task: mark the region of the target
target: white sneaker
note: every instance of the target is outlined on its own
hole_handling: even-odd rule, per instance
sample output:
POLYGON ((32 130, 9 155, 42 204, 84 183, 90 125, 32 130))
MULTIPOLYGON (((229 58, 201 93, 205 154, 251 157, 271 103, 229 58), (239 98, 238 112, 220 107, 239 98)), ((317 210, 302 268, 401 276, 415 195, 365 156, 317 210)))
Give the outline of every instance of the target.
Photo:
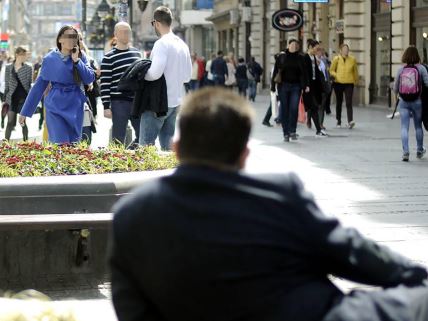
POLYGON ((320 131, 316 133, 316 137, 322 138, 327 137, 328 137, 328 134, 323 130, 320 131))
POLYGON ((348 124, 348 128, 351 129, 353 129, 355 127, 355 123, 356 122, 352 121, 348 124))

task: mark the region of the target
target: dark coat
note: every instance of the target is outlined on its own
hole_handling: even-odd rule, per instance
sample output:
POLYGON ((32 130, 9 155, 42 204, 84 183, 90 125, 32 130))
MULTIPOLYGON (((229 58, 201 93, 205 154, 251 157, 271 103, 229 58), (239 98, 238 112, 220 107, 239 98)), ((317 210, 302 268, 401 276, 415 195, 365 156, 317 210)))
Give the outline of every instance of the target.
POLYGON ((136 60, 131 66, 130 65, 123 74, 118 85, 118 90, 122 92, 135 92, 131 116, 138 117, 145 111, 151 111, 156 113, 158 117, 167 115, 168 110, 168 102, 166 81, 164 76, 154 81, 146 81, 144 78, 151 65, 151 60, 148 59, 136 60))
POLYGON ((317 110, 321 104, 322 100, 322 94, 325 86, 324 81, 324 77, 321 71, 316 63, 315 72, 315 81, 313 78, 313 74, 312 61, 308 53, 304 57, 304 63, 306 75, 309 82, 310 92, 308 93, 303 92, 303 99, 306 110, 317 110))
POLYGON ((335 218, 325 216, 317 206, 313 198, 305 192, 299 179, 294 175, 266 175, 255 177, 197 166, 180 166, 175 173, 144 185, 116 205, 113 225, 111 261, 113 303, 120 321, 162 320, 175 321, 284 321, 288 320, 309 321, 320 321, 334 301, 338 302, 343 295, 327 277, 331 274, 358 282, 387 287, 403 284, 419 284, 428 276, 424 268, 363 237, 356 230, 343 228, 335 218))

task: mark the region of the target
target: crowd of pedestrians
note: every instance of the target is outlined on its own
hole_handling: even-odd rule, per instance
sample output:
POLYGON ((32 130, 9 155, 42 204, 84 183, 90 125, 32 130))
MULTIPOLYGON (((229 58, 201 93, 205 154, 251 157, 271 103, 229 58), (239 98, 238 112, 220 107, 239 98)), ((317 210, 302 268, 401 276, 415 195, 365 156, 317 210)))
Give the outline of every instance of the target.
POLYGON ((273 113, 274 109, 278 109, 278 117, 274 120, 282 126, 284 141, 297 140, 299 136, 296 132, 299 117, 299 113, 305 113, 307 127, 311 129, 313 124, 316 130, 316 137, 328 137, 324 123, 325 114, 331 114, 330 102, 333 88, 336 94, 336 107, 337 127, 341 127, 341 109, 344 92, 345 93, 348 116, 348 129, 354 128, 352 97, 354 85, 358 84, 358 71, 355 58, 349 55, 349 45, 342 45, 339 55, 330 63, 325 51, 317 40, 307 39, 307 53, 301 53, 300 42, 296 39, 290 39, 286 50, 279 53, 275 56, 275 64, 271 74, 271 90, 273 98, 263 121, 263 125, 271 127, 270 119, 273 113), (299 109, 299 106, 304 106, 304 109, 299 109))
MULTIPOLYGON (((159 38, 155 43, 149 58, 143 58, 139 49, 131 46, 131 27, 125 22, 120 22, 115 26, 111 50, 105 53, 100 66, 90 54, 79 31, 70 25, 62 27, 56 39, 56 46, 42 59, 38 58, 33 70, 27 62, 28 52, 24 47, 16 48, 14 58, 8 59, 4 53, 0 58, 0 97, 3 103, 2 110, 1 127, 5 128, 5 139, 9 140, 16 125, 17 116, 22 129, 23 141, 28 140, 28 129, 25 118, 40 112, 39 130, 45 124, 45 140, 59 144, 74 143, 84 139, 90 144, 96 130, 97 104, 100 99, 104 108, 104 117, 112 119, 111 141, 132 149, 140 145, 154 145, 157 138, 163 150, 171 150, 170 143, 175 131, 177 114, 184 94, 208 86, 228 87, 254 103, 264 71, 261 65, 252 57, 247 61, 242 57, 235 58, 233 52, 226 55, 220 50, 206 59, 195 52, 191 54, 188 47, 172 30, 172 13, 167 7, 159 7, 154 11, 152 25, 159 38), (130 140, 129 122, 133 126, 134 139, 130 140)), ((342 127, 342 104, 345 99, 347 119, 346 127, 352 129, 356 126, 353 110, 353 92, 359 80, 357 61, 350 53, 349 45, 343 43, 338 54, 330 60, 325 50, 317 40, 308 39, 305 54, 298 39, 290 39, 286 50, 275 55, 275 63, 269 74, 272 99, 262 123, 272 128, 271 118, 282 127, 283 140, 287 142, 298 140, 297 125, 299 120, 306 123, 308 128, 314 127, 316 137, 328 137, 324 122, 325 114, 331 114, 331 98, 334 91, 336 101, 336 127, 342 127)), ((404 66, 396 76, 394 89, 399 97, 402 129, 403 161, 409 160, 408 135, 409 119, 413 117, 417 136, 417 157, 421 158, 426 153, 423 145, 422 114, 423 107, 419 108, 426 69, 422 65, 416 48, 410 47, 403 56, 404 66), (411 98, 400 92, 404 70, 406 77, 411 65, 418 80, 415 87, 420 89, 411 98)))

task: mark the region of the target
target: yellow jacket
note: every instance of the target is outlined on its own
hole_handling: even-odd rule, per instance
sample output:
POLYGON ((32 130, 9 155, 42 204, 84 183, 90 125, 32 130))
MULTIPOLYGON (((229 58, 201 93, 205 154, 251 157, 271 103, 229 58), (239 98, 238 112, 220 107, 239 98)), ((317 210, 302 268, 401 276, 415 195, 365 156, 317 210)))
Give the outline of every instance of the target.
POLYGON ((343 84, 352 84, 357 85, 359 80, 357 63, 355 58, 352 56, 348 56, 346 59, 340 55, 339 55, 334 58, 330 67, 330 73, 333 78, 335 82, 343 84))

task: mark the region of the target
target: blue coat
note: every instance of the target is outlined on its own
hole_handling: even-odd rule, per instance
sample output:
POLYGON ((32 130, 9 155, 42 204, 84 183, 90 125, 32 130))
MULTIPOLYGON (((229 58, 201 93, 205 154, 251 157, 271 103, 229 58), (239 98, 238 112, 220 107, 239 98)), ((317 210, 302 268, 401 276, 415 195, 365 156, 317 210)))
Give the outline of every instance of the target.
MULTIPOLYGON (((60 144, 77 142, 81 139, 83 119, 83 108, 86 98, 83 90, 75 81, 73 77, 73 62, 70 56, 64 57, 57 49, 51 51, 44 57, 40 74, 34 85, 31 89, 20 114, 27 117, 31 117, 34 113, 36 108, 43 96, 44 92, 50 82, 51 88, 44 101, 46 112, 46 121, 48 129, 49 141, 53 143, 60 144)), ((93 70, 89 65, 85 56, 83 55, 76 65, 80 77, 83 84, 87 85, 93 82, 95 78, 95 74, 93 70)))

